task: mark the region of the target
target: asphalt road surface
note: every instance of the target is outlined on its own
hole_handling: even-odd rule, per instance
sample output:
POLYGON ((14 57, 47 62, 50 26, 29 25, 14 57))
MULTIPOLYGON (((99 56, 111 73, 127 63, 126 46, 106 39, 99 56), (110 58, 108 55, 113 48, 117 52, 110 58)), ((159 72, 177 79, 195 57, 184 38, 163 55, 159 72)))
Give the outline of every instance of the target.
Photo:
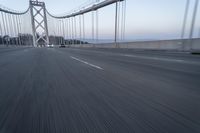
POLYGON ((65 48, 61 49, 57 48, 6 48, 0 47, 0 133, 200 133, 200 56, 186 53, 147 51, 140 51, 117 49, 83 49, 65 48))

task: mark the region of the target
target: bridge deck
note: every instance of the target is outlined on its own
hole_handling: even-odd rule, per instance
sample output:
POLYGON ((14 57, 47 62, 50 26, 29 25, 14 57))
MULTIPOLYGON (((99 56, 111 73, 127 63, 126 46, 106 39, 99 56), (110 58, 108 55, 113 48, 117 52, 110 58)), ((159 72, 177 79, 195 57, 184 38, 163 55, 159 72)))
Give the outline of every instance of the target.
POLYGON ((70 133, 75 132, 96 133, 111 132, 115 133, 119 132, 124 133, 132 132, 141 133, 163 133, 167 132, 174 133, 200 133, 200 92, 199 88, 200 84, 200 60, 199 56, 190 55, 186 53, 169 53, 155 52, 120 50, 83 49, 33 48, 0 48, 0 132, 5 133, 70 133))

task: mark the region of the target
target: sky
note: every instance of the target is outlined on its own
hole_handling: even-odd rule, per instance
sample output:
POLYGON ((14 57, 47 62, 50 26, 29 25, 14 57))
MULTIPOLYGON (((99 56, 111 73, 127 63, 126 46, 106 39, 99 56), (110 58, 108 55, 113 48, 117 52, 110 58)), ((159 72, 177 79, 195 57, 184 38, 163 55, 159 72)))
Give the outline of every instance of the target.
MULTIPOLYGON (((168 39, 173 39, 180 38, 181 33, 184 14, 186 0, 127 0, 126 19, 126 25, 125 36, 126 40, 147 40, 168 39)), ((114 4, 99 10, 99 35, 101 39, 113 39, 114 35, 114 26, 115 8, 114 4)), ((58 15, 66 13, 74 9, 79 7, 85 3, 91 2, 91 0, 43 0, 46 4, 46 8, 51 14, 58 15)), ((29 0, 0 0, 0 4, 9 8, 17 10, 22 11, 26 10, 28 8, 29 0)), ((86 37, 91 39, 91 14, 86 14, 86 37)), ((190 27, 192 12, 194 5, 194 0, 190 0, 191 2, 189 16, 187 23, 187 28, 185 37, 188 37, 190 27)), ((198 11, 195 28, 195 36, 200 36, 200 8, 198 11)))

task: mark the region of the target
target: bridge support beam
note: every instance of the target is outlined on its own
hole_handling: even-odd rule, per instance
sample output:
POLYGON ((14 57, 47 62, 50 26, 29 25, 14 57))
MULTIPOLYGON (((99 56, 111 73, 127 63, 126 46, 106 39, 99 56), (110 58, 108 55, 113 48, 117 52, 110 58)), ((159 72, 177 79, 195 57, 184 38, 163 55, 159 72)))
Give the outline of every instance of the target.
POLYGON ((40 45, 44 45, 45 46, 49 44, 48 25, 47 27, 46 9, 45 4, 44 2, 34 1, 31 0, 30 3, 31 18, 32 22, 33 41, 35 47, 40 45), (37 33, 42 32, 42 34, 40 35, 37 33), (42 18, 40 19, 42 20, 38 20, 38 17, 42 18), (43 42, 45 43, 40 43, 43 42))

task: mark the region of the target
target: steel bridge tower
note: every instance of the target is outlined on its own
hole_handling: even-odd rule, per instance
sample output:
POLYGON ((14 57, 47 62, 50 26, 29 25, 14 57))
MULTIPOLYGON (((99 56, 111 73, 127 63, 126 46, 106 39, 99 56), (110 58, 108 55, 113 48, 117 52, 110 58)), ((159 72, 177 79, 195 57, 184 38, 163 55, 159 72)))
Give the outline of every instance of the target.
POLYGON ((46 11, 45 3, 43 2, 39 2, 38 0, 34 1, 35 0, 30 0, 30 7, 31 21, 32 25, 33 39, 33 43, 35 47, 39 46, 40 45, 45 45, 45 46, 49 44, 48 26, 47 24, 46 11), (40 36, 39 33, 42 33, 40 36))

